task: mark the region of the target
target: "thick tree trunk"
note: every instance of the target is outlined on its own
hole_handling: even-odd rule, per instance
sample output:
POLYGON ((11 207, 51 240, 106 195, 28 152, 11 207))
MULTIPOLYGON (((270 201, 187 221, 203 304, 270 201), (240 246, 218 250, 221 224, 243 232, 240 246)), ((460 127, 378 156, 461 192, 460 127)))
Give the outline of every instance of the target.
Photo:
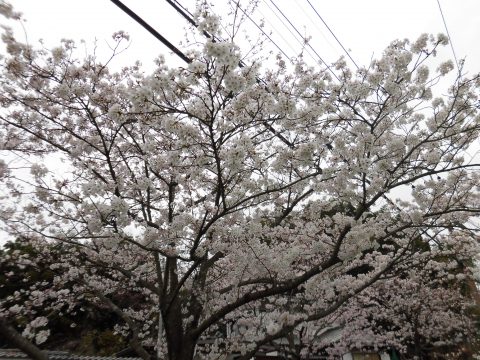
POLYGON ((183 345, 182 350, 178 359, 179 360, 193 360, 195 348, 195 344, 193 342, 187 341, 185 342, 184 343, 184 347, 183 345))
POLYGON ((19 349, 35 360, 48 360, 48 356, 36 346, 32 343, 26 339, 11 326, 0 316, 0 335, 6 339, 8 343, 15 347, 19 349))
POLYGON ((169 346, 169 352, 168 356, 169 360, 193 360, 194 355, 195 351, 195 342, 184 338, 176 339, 175 344, 172 344, 172 346, 169 346))
POLYGON ((181 325, 182 324, 175 321, 176 326, 172 326, 166 333, 167 346, 168 350, 168 360, 192 360, 194 355, 195 345, 195 341, 184 334, 181 325))

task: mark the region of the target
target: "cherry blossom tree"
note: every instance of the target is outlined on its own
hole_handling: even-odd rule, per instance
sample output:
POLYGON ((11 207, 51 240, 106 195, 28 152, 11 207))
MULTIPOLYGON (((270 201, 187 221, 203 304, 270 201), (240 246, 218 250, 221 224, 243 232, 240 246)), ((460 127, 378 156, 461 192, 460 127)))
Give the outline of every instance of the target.
MULTIPOLYGON (((294 330, 293 335, 301 340, 283 350, 285 353, 294 352, 299 359, 308 354, 318 354, 338 356, 350 351, 379 351, 388 352, 394 350, 403 358, 436 359, 461 359, 472 358, 472 353, 478 342, 476 335, 475 323, 478 319, 478 311, 480 304, 478 292, 469 267, 474 254, 465 250, 472 247, 464 246, 473 239, 469 238, 459 239, 455 233, 450 235, 451 239, 445 239, 442 249, 425 248, 411 257, 410 261, 398 267, 396 273, 384 278, 344 304, 340 310, 317 322, 306 324, 294 330), (336 336, 320 336, 333 327, 336 336)), ((356 268, 355 273, 364 272, 366 268, 356 268)))
POLYGON ((472 348, 476 343, 472 311, 477 306, 471 297, 461 291, 456 285, 464 283, 458 279, 441 284, 437 281, 433 281, 425 272, 417 271, 404 279, 397 278, 390 281, 380 282, 349 304, 345 306, 340 321, 345 324, 343 335, 341 341, 333 346, 332 353, 343 353, 351 349, 381 349, 385 350, 394 349, 405 358, 434 359, 443 358, 460 359, 472 357, 472 348))
MULTIPOLYGON (((114 326, 118 321, 116 315, 106 306, 93 303, 87 298, 77 295, 73 297, 69 295, 77 284, 65 282, 54 282, 56 272, 50 268, 58 263, 58 259, 65 256, 61 253, 70 251, 64 244, 54 243, 48 250, 41 253, 36 252, 33 239, 17 239, 13 242, 7 242, 0 251, 0 307, 9 309, 11 327, 22 329, 24 336, 30 338, 45 349, 66 350, 77 352, 87 355, 109 355, 119 352, 127 346, 124 340, 120 335, 114 335, 114 326), (28 313, 22 310, 28 307, 28 313)), ((124 306, 130 306, 139 301, 136 293, 127 288, 115 293, 115 300, 124 306)), ((9 340, 7 334, 0 338, 0 347, 13 346, 23 349, 20 345, 9 340)))
MULTIPOLYGON (((1 162, 1 179, 8 194, 2 204, 2 220, 9 233, 33 239, 37 250, 46 253, 52 244, 61 243, 69 247, 50 269, 56 273, 54 288, 29 292, 32 301, 57 300, 53 310, 80 297, 109 308, 122 320, 116 330, 129 338, 131 347, 143 358, 192 359, 196 351, 211 359, 236 351, 247 360, 261 347, 307 323, 328 318, 355 297, 381 281, 394 277, 418 255, 418 241, 442 250, 451 240, 469 254, 476 252, 477 232, 472 218, 480 211, 478 162, 465 156, 479 135, 479 76, 457 76, 444 96, 433 97, 434 86, 454 68, 451 62, 443 63, 433 72, 428 65, 440 46, 448 43, 446 36, 422 36, 416 41, 396 40, 367 67, 352 71, 341 58, 330 71, 324 66, 311 67, 299 60, 291 68, 280 56, 268 70, 253 62, 239 66, 242 54, 235 42, 206 40, 187 53, 192 60, 188 67, 168 68, 160 56, 154 73, 144 74, 138 64, 115 72, 94 56, 76 59, 74 42, 66 40, 55 49, 36 48, 17 40, 8 28, 2 36, 7 53, 2 62, 0 80, 0 127, 2 148, 30 160, 30 177, 9 168, 8 161, 1 162), (119 304, 115 295, 127 288, 140 299, 135 305, 119 304), (64 161, 63 173, 49 171, 49 160, 64 161), (221 329, 226 322, 236 325, 238 332, 227 334, 221 329), (61 292, 61 283, 76 283, 71 292, 61 292)), ((209 14, 199 14, 200 29, 220 36, 219 18, 209 14)), ((47 326, 49 318, 33 319, 24 335, 35 338, 35 329, 47 326)), ((19 309, 1 308, 2 317, 20 316, 30 310, 25 305, 19 309)), ((128 35, 121 32, 114 34, 114 55, 128 35)))

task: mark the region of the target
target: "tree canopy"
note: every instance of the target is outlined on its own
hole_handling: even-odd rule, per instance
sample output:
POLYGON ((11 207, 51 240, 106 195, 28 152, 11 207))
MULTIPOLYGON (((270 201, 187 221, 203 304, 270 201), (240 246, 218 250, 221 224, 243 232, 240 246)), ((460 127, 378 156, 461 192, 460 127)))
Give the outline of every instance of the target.
MULTIPOLYGON (((299 58, 292 67, 279 56, 268 70, 255 61, 239 66, 243 54, 234 41, 211 41, 193 44, 188 54, 192 61, 187 67, 168 68, 160 57, 152 74, 145 74, 137 64, 115 72, 93 55, 76 58, 75 43, 68 40, 51 50, 19 42, 7 28, 2 38, 8 51, 2 62, 0 76, 0 133, 3 150, 23 155, 31 162, 29 177, 9 168, 4 160, 0 166, 2 186, 9 191, 0 216, 10 234, 31 239, 35 250, 48 256, 50 247, 62 243, 66 248, 50 266, 56 286, 26 293, 33 302, 75 303, 79 296, 107 307, 121 319, 115 329, 128 338, 133 349, 143 358, 192 359, 196 350, 209 358, 235 352, 248 359, 261 347, 307 324, 326 324, 350 304, 377 290, 394 293, 397 286, 425 291, 435 307, 435 290, 413 275, 418 270, 444 277, 477 254, 478 233, 473 218, 480 210, 478 160, 464 157, 479 136, 479 75, 467 77, 459 73, 444 96, 435 96, 435 85, 454 68, 452 62, 441 63, 435 71, 428 64, 439 48, 449 42, 445 36, 422 35, 417 41, 395 40, 379 58, 353 72, 341 58, 331 69, 335 76, 324 66, 310 67, 299 58), (65 162, 62 174, 48 170, 48 159, 65 162), (118 294, 127 290, 138 297, 138 302, 121 303, 118 294), (237 331, 226 335, 221 327, 229 322, 237 331), (73 284, 70 291, 61 291, 61 284, 73 284), (437 261, 443 256, 452 261, 437 261)), ((220 18, 201 11, 198 17, 201 29, 220 36, 220 18)), ((439 323, 461 328, 457 343, 467 340, 469 322, 441 320, 427 326, 432 332, 439 323)), ((11 318, 32 311, 26 305, 13 308, 0 307, 1 314, 11 318)), ((47 316, 29 322, 32 335, 49 322, 47 316)), ((115 51, 127 35, 121 32, 114 34, 115 51)), ((440 329, 431 339, 441 338, 450 332, 440 329)), ((461 269, 464 277, 472 275, 468 266, 461 269)))

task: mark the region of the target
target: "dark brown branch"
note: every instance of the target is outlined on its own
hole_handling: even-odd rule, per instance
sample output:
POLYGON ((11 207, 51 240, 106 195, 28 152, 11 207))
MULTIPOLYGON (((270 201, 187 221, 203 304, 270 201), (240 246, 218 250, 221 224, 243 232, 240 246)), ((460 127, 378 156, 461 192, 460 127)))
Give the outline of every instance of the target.
POLYGON ((10 325, 6 321, 3 317, 0 316, 0 334, 10 345, 15 347, 19 349, 35 360, 49 360, 48 355, 40 349, 35 345, 26 339, 19 333, 10 325))

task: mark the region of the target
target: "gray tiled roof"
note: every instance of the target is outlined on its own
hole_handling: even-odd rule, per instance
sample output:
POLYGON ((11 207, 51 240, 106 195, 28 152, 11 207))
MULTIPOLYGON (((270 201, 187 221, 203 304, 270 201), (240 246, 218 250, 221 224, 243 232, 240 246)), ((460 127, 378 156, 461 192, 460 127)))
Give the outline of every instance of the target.
MULTIPOLYGON (((110 356, 106 357, 100 356, 87 356, 72 354, 68 352, 64 351, 46 351, 49 359, 56 360, 141 360, 141 358, 131 357, 116 357, 110 356)), ((14 349, 0 349, 0 360, 16 360, 29 359, 29 356, 22 352, 18 350, 14 349)))

